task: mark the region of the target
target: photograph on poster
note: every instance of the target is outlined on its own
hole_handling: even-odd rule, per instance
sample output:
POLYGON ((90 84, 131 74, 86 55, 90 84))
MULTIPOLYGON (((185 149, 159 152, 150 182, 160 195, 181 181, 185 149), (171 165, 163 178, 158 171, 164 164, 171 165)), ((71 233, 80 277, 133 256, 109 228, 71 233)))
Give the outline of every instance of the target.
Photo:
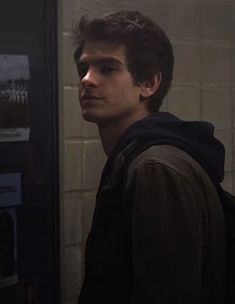
POLYGON ((0 287, 8 286, 16 283, 18 280, 16 268, 17 261, 16 230, 16 214, 15 209, 4 209, 0 211, 0 287))
POLYGON ((29 100, 29 91, 30 73, 29 60, 27 55, 12 55, 0 54, 0 142, 17 141, 29 140, 30 125, 29 100))

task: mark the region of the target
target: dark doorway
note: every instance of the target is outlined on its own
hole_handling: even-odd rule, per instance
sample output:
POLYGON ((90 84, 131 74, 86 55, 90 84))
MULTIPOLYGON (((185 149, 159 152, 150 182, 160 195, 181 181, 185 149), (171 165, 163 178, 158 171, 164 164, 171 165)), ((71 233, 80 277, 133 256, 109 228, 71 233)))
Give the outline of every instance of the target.
POLYGON ((1 0, 0 21, 0 162, 0 229, 4 228, 6 233, 1 234, 3 247, 0 246, 0 255, 6 260, 0 261, 4 274, 0 275, 0 302, 6 304, 16 303, 33 304, 56 304, 60 302, 59 295, 59 212, 58 117, 57 84, 57 0, 36 0, 32 1, 22 0, 1 0), (12 251, 8 255, 3 252, 8 243, 12 251), (3 239, 8 236, 9 242, 3 239))

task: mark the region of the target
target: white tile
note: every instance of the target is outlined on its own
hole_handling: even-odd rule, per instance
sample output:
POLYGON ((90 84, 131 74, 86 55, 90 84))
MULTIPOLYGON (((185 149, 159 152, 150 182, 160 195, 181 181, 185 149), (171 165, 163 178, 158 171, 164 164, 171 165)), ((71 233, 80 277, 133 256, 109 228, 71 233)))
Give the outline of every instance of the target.
POLYGON ((233 47, 235 47, 235 33, 234 35, 235 29, 234 31, 235 27, 235 5, 234 0, 229 0, 231 1, 233 5, 231 5, 231 23, 232 35, 232 39, 233 47))
POLYGON ((77 297, 80 291, 81 285, 82 260, 82 257, 81 252, 78 246, 72 246, 74 247, 69 247, 65 248, 65 296, 65 300, 70 299, 74 297, 77 297))
POLYGON ((212 85, 231 86, 231 50, 229 47, 219 46, 212 44, 208 43, 204 43, 202 49, 202 81, 203 85, 212 85))
POLYGON ((64 103, 64 136, 66 139, 71 138, 82 136, 83 130, 83 120, 78 99, 78 90, 75 88, 64 87, 64 100, 63 105, 64 103))
POLYGON ((77 17, 79 10, 79 1, 75 0, 62 0, 62 10, 61 8, 62 19, 63 29, 66 30, 71 29, 73 28, 73 24, 77 17))
MULTIPOLYGON (((232 49, 232 85, 234 89, 235 87, 235 44, 234 47, 232 49)), ((235 26, 235 21, 234 24, 235 26)), ((234 35, 235 37, 235 32, 234 35)), ((235 16, 234 17, 235 19, 235 16)))
POLYGON ((73 38, 71 34, 64 33, 63 36, 63 53, 62 51, 63 57, 63 61, 62 68, 63 66, 62 74, 62 78, 65 85, 77 85, 78 81, 78 78, 76 68, 73 57, 75 49, 73 45, 73 38))
POLYGON ((79 142, 66 142, 64 148, 64 175, 65 191, 69 191, 81 189, 82 181, 82 144, 79 142))
POLYGON ((175 70, 174 74, 173 85, 189 86, 196 86, 200 85, 200 49, 199 44, 195 43, 175 43, 174 45, 175 61, 175 70))
POLYGON ((231 90, 232 94, 232 123, 234 130, 235 128, 235 88, 231 90))
POLYGON ((227 4, 223 5, 214 3, 206 3, 206 2, 202 4, 202 38, 204 39, 225 41, 230 42, 231 38, 232 31, 231 24, 231 18, 230 11, 231 7, 227 4))
POLYGON ((99 134, 97 126, 95 123, 93 123, 83 120, 83 136, 86 138, 92 137, 99 138, 99 134))
POLYGON ((233 185, 232 190, 232 194, 235 195, 235 173, 233 170, 232 175, 232 187, 233 185))
POLYGON ((202 116, 203 120, 207 120, 213 123, 218 130, 218 128, 223 129, 227 129, 231 128, 231 91, 228 89, 205 89, 203 90, 202 91, 202 116))
POLYGON ((199 7, 200 9, 199 3, 186 2, 168 1, 163 1, 159 4, 158 9, 154 13, 157 17, 156 19, 161 25, 171 39, 184 40, 198 40, 200 35, 200 12, 199 7))
POLYGON ((83 231, 82 222, 82 213, 83 197, 79 194, 70 193, 65 195, 64 208, 64 233, 65 245, 71 245, 81 243, 82 239, 82 229, 83 231))
POLYGON ((199 120, 200 118, 200 91, 199 89, 187 88, 176 88, 171 90, 169 95, 168 102, 168 108, 169 112, 170 112, 181 118, 185 120, 199 120))
POLYGON ((203 0, 203 2, 207 3, 216 4, 232 4, 234 0, 203 0))

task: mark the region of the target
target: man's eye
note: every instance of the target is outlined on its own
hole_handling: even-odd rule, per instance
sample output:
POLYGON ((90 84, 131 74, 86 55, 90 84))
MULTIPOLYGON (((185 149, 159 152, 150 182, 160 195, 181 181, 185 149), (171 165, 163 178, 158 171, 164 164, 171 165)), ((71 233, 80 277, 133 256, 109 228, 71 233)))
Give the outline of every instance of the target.
POLYGON ((116 68, 115 67, 107 66, 103 66, 105 67, 101 67, 100 69, 103 74, 110 74, 114 72, 115 70, 116 72, 116 68))

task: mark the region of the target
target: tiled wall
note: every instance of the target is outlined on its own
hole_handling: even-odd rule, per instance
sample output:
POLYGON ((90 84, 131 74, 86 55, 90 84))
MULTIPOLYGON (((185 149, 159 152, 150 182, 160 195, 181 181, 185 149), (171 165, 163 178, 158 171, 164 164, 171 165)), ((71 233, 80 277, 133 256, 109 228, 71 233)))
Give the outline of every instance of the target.
POLYGON ((63 131, 64 146, 63 150, 64 158, 61 164, 64 175, 64 199, 61 208, 61 244, 62 287, 63 304, 75 304, 81 283, 83 268, 83 250, 94 206, 95 195, 101 171, 105 158, 98 136, 96 127, 82 120, 77 97, 77 77, 72 58, 73 52, 71 33, 72 22, 85 14, 93 16, 120 9, 132 9, 139 10, 156 20, 168 33, 173 43, 176 57, 175 70, 175 75, 172 88, 163 106, 163 110, 168 110, 185 119, 200 119, 212 121, 216 128, 216 134, 226 146, 226 174, 224 185, 227 189, 235 191, 235 180, 234 176, 235 162, 234 154, 235 148, 235 26, 235 4, 234 0, 135 0, 62 0, 61 5, 59 22, 61 49, 60 67, 62 108, 61 124, 64 124, 63 131))

